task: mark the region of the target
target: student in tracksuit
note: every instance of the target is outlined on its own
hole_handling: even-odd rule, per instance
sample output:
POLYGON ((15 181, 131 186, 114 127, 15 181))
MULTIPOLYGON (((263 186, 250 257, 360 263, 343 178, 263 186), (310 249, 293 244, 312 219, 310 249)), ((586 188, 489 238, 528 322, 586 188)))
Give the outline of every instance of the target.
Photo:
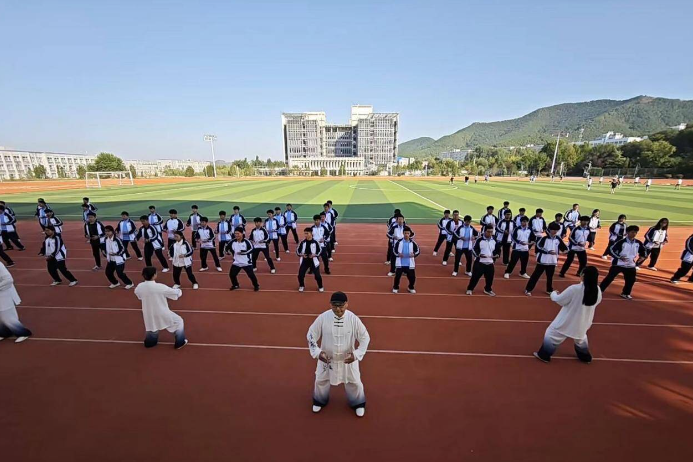
MULTIPOLYGON (((393 213, 393 216, 388 219, 387 226, 388 231, 390 227, 390 226, 397 221, 397 216, 401 215, 401 210, 399 209, 395 209, 393 213)), ((391 264, 392 253, 392 249, 390 244, 390 240, 388 239, 387 253, 387 257, 385 262, 386 266, 391 264)))
POLYGON ((511 237, 515 226, 512 217, 512 212, 508 209, 506 209, 503 220, 499 221, 495 229, 496 233, 495 239, 498 246, 495 253, 500 255, 502 250, 502 261, 504 265, 509 264, 510 252, 512 241, 511 237))
POLYGON ((62 220, 55 216, 53 209, 46 209, 47 220, 47 224, 53 226, 56 235, 61 236, 62 234, 62 228, 64 224, 62 220))
POLYGON ((268 238, 274 247, 276 260, 281 261, 279 250, 279 239, 278 235, 279 223, 274 216, 274 210, 269 209, 266 213, 267 215, 264 226, 268 234, 268 238))
POLYGON ((532 231, 535 237, 535 241, 537 241, 543 237, 547 231, 547 224, 543 216, 543 209, 537 208, 534 216, 529 221, 529 227, 532 231))
POLYGON ((612 244, 621 239, 625 238, 626 234, 626 230, 628 226, 626 222, 627 217, 624 213, 618 216, 617 222, 613 223, 609 228, 609 240, 601 258, 608 261, 610 254, 610 248, 612 244))
POLYGON ((247 222, 244 216, 240 212, 239 206, 234 206, 232 216, 228 219, 231 225, 231 229, 234 230, 241 227, 245 235, 245 231, 247 222))
POLYGON ((333 235, 334 237, 334 229, 336 225, 336 219, 334 214, 330 210, 330 204, 328 203, 323 204, 325 216, 325 222, 329 225, 330 229, 330 236, 329 240, 330 250, 330 254, 335 252, 334 240, 333 235))
POLYGON ((278 223, 278 227, 277 232, 278 236, 285 251, 285 253, 290 253, 288 246, 288 239, 285 218, 281 211, 280 207, 275 207, 275 211, 274 215, 275 219, 278 223))
POLYGON ((537 264, 525 288, 525 295, 531 296, 531 293, 542 274, 546 273, 546 291, 549 295, 554 290, 553 285, 553 277, 557 263, 559 254, 567 252, 567 246, 558 236, 561 227, 559 223, 553 222, 548 225, 548 235, 539 239, 536 245, 537 264))
POLYGON ((459 210, 454 210, 453 213, 452 219, 447 222, 445 229, 447 233, 447 240, 445 249, 442 261, 442 265, 446 266, 452 250, 454 246, 456 246, 457 241, 456 232, 459 227, 463 226, 463 222, 460 218, 459 210))
MULTIPOLYGON (((148 219, 149 223, 153 226, 157 233, 162 234, 163 218, 156 211, 156 207, 152 205, 148 207, 149 212, 148 219)), ((149 266, 151 265, 146 265, 149 266)))
MULTIPOLYGON (((263 226, 261 217, 255 217, 254 222, 255 228, 249 233, 249 237, 252 244, 252 263, 253 271, 257 271, 257 261, 261 252, 263 254, 270 268, 270 273, 274 274, 276 272, 275 267, 270 255, 268 247, 267 247, 270 239, 268 231, 263 226)), ((236 230, 243 228, 239 227, 236 230)))
MULTIPOLYGON (((516 215, 513 219, 516 228, 521 226, 521 222, 522 218, 526 216, 525 214, 526 210, 525 208, 520 208, 519 211, 518 215, 516 215)), ((529 217, 527 217, 528 219, 529 221, 529 217)))
POLYGON ((643 243, 636 239, 640 227, 633 225, 626 227, 626 237, 618 240, 611 245, 609 249, 611 255, 613 259, 612 264, 607 275, 602 281, 600 287, 603 293, 613 281, 618 274, 623 274, 625 282, 621 297, 625 299, 632 299, 631 293, 633 287, 636 282, 636 267, 638 263, 645 259, 647 255, 647 251, 643 243))
MULTIPOLYGON (((5 239, 5 246, 8 251, 13 249, 12 243, 8 241, 8 234, 4 228, 0 226, 0 238, 5 239)), ((0 200, 0 206, 4 207, 5 211, 12 219, 16 220, 16 216, 15 213, 11 207, 7 205, 5 201, 0 200)), ((16 233, 16 224, 14 224, 15 231, 16 233)), ((2 217, 0 217, 0 220, 2 220, 2 217)))
POLYGON ((195 235, 200 225, 201 220, 201 216, 199 213, 199 209, 197 205, 191 205, 191 213, 188 218, 186 224, 187 227, 191 228, 191 234, 192 248, 194 249, 196 248, 197 240, 195 239, 195 235))
POLYGON ((216 249, 215 240, 216 236, 213 230, 208 225, 208 218, 204 216, 200 218, 200 223, 198 229, 193 235, 193 239, 199 241, 200 245, 200 254, 201 266, 200 271, 203 272, 208 270, 207 261, 207 254, 211 253, 217 271, 222 272, 220 261, 216 249))
POLYGON ((415 285, 416 280, 415 267, 415 258, 420 254, 419 246, 412 239, 414 233, 408 226, 404 226, 402 230, 402 238, 397 240, 393 245, 393 254, 396 260, 395 265, 396 267, 392 293, 398 293, 400 280, 403 273, 407 275, 408 283, 408 289, 409 293, 416 294, 415 285))
POLYGON ((172 259, 173 271, 174 289, 178 289, 181 285, 180 276, 183 270, 185 270, 187 276, 194 290, 198 289, 199 285, 193 272, 193 262, 192 258, 194 253, 194 248, 186 240, 182 231, 175 231, 174 236, 173 255, 172 259))
MULTIPOLYGON (((233 256, 233 263, 230 269, 229 275, 232 283, 230 290, 236 290, 240 288, 237 276, 242 269, 251 281, 256 292, 260 289, 259 284, 254 272, 254 264, 255 262, 253 245, 249 240, 244 238, 244 227, 237 227, 234 232, 234 240, 227 243, 226 253, 233 256)), ((256 228, 251 233, 251 235, 256 232, 263 231, 261 219, 258 217, 254 220, 256 228)), ((265 246, 265 254, 271 265, 271 260, 265 246)))
MULTIPOLYGON (((9 251, 13 248, 10 243, 12 243, 21 251, 26 250, 20 240, 16 230, 16 217, 11 213, 7 209, 4 205, 0 205, 0 233, 9 251)), ((49 224, 47 219, 45 223, 49 224)))
POLYGON ((284 216, 286 229, 288 234, 289 230, 292 234, 296 245, 299 243, 298 235, 296 230, 298 217, 296 213, 293 209, 292 204, 286 204, 286 208, 283 214, 284 216))
MULTIPOLYGON (((662 247, 668 243, 668 228, 669 222, 667 218, 661 218, 657 224, 649 229, 645 235, 645 240, 644 245, 648 252, 648 257, 650 258, 650 262, 646 268, 653 271, 657 271, 656 264, 658 260, 662 247)), ((644 262, 640 262, 639 266, 644 262)))
POLYGON ((601 228, 600 215, 600 209, 594 209, 591 216, 589 220, 588 226, 590 231, 589 235, 588 240, 589 245, 588 250, 594 250, 596 239, 597 231, 601 228))
POLYGON ((125 250, 125 258, 126 260, 131 258, 128 250, 128 246, 132 247, 136 256, 140 262, 143 259, 142 254, 136 242, 137 228, 133 220, 131 220, 127 211, 123 211, 121 214, 121 220, 116 229, 116 234, 119 235, 123 243, 125 250))
POLYGON ((44 256, 46 260, 48 272, 53 279, 52 286, 60 285, 62 281, 58 273, 59 271, 69 282, 70 287, 77 285, 78 281, 66 267, 67 250, 61 237, 56 235, 52 226, 49 225, 44 228, 45 239, 41 249, 39 255, 44 256))
MULTIPOLYGON (((390 226, 387 235, 390 244, 393 248, 393 255, 396 256, 394 252, 394 247, 395 243, 404 238, 404 230, 405 228, 409 229, 411 239, 416 235, 412 230, 405 225, 404 218, 401 214, 397 219, 396 223, 390 226)), ((396 276, 395 266, 396 268, 396 262, 394 258, 391 261, 390 270, 387 276, 396 276)))
POLYGON ((564 216, 564 222, 563 220, 564 225, 569 229, 567 230, 571 230, 577 225, 579 221, 581 216, 579 210, 579 204, 575 203, 577 204, 573 204, 572 209, 566 212, 564 216))
POLYGON ((151 224, 151 214, 139 216, 141 225, 136 236, 136 240, 144 239, 144 258, 146 266, 148 267, 152 266, 152 256, 156 255, 163 268, 161 272, 169 272, 169 267, 167 261, 163 253, 163 240, 160 233, 156 230, 155 225, 151 224))
MULTIPOLYGON (((681 255, 681 264, 679 269, 675 273, 670 280, 672 283, 677 284, 681 278, 685 276, 693 267, 693 234, 689 236, 685 243, 684 249, 681 255)), ((693 282, 693 273, 688 277, 688 282, 693 282)))
POLYGON ((456 228, 455 233, 456 247, 454 269, 451 276, 457 276, 462 256, 464 255, 465 259, 465 275, 472 277, 472 266, 474 258, 473 253, 473 249, 475 242, 479 236, 479 232, 471 225, 472 219, 471 215, 465 215, 463 225, 456 228))
POLYGON ((46 227, 47 223, 45 211, 46 209, 50 208, 43 198, 38 198, 37 205, 35 215, 38 219, 39 224, 42 229, 46 227))
POLYGON ((474 289, 483 275, 485 281, 484 294, 491 296, 495 296, 492 287, 495 270, 494 265, 495 259, 499 257, 496 253, 496 242, 493 237, 494 229, 493 225, 486 225, 483 231, 483 236, 476 240, 473 249, 473 253, 476 259, 474 265, 472 275, 469 281, 466 292, 467 295, 472 295, 474 289))
POLYGON ((324 273, 330 275, 328 249, 328 241, 330 233, 329 227, 321 221, 321 215, 313 215, 314 226, 312 228, 312 233, 313 239, 317 241, 321 247, 321 256, 325 268, 324 273))
POLYGON ((437 225, 439 230, 438 238, 433 251, 433 256, 437 256, 437 253, 442 243, 447 240, 447 234, 446 227, 447 223, 451 220, 450 215, 450 210, 445 210, 443 213, 443 217, 439 220, 437 225))
POLYGON ((483 228, 490 225, 494 230, 496 226, 498 221, 498 220, 494 214, 494 206, 487 206, 487 213, 481 217, 480 222, 481 227, 483 228))
POLYGON ((89 208, 87 204, 81 204, 82 211, 83 223, 87 223, 88 221, 89 214, 92 213, 95 215, 96 215, 94 211, 93 213, 89 208))
MULTIPOLYGON (((564 220, 562 222, 563 215, 559 213, 555 213, 555 220, 551 223, 554 223, 558 225, 558 230, 557 234, 556 234, 559 239, 564 240, 565 237, 567 233, 568 227, 564 220)), ((547 233, 548 235, 548 230, 547 233)))
POLYGON ((299 273, 298 271, 299 292, 303 292, 305 288, 305 275, 310 269, 315 278, 320 293, 324 291, 322 279, 319 268, 319 259, 321 252, 321 247, 319 243, 313 239, 313 228, 308 227, 304 229, 304 239, 298 244, 296 252, 299 257, 299 273))
POLYGON ((83 205, 87 206, 89 212, 90 211, 96 213, 96 212, 98 209, 95 205, 91 203, 89 198, 87 197, 83 197, 83 205))
POLYGON ((106 277, 110 283, 109 289, 113 289, 120 286, 120 283, 115 276, 116 273, 118 277, 125 285, 125 289, 129 290, 134 287, 133 283, 125 272, 125 247, 122 241, 116 235, 114 228, 109 225, 104 227, 105 237, 105 251, 107 263, 105 273, 106 277))
POLYGON ((183 222, 178 218, 178 213, 176 209, 169 209, 169 219, 163 224, 162 230, 167 232, 167 245, 169 254, 169 258, 173 258, 173 246, 176 241, 174 237, 175 232, 178 231, 182 232, 185 230, 185 226, 183 222))
POLYGON ((510 208, 509 207, 510 202, 508 201, 504 201, 503 206, 499 211, 497 215, 498 221, 502 221, 505 217, 506 211, 510 211, 512 217, 512 212, 510 208))
POLYGON ((528 226, 529 222, 529 218, 523 215, 520 220, 520 226, 513 229, 512 238, 512 251, 510 261, 505 270, 504 278, 509 279, 518 261, 520 261, 520 276, 526 279, 531 278, 527 273, 527 268, 529 257, 529 252, 530 248, 536 241, 535 232, 528 226))
POLYGON ((339 213, 333 207, 333 203, 330 199, 326 202, 328 205, 328 210, 333 216, 333 220, 331 224, 333 229, 332 228, 331 242, 333 247, 338 245, 338 243, 336 239, 336 235, 337 219, 339 215, 339 213))
POLYGON ((219 220, 217 224, 216 232, 219 237, 219 249, 218 251, 220 260, 223 260, 225 257, 225 251, 227 243, 229 243, 232 238, 232 229, 231 225, 227 219, 225 211, 219 211, 219 220))
POLYGON ((96 215, 92 212, 88 212, 88 220, 84 225, 84 234, 90 244, 95 264, 93 270, 97 270, 101 269, 101 255, 105 253, 105 232, 103 224, 96 219, 96 215))
POLYGON ((575 227, 570 231, 568 248, 569 250, 558 277, 564 278, 572 263, 575 257, 577 257, 579 264, 576 275, 580 277, 587 264, 587 256, 586 247, 588 242, 590 230, 589 229, 589 216, 583 216, 579 218, 580 225, 575 227))
POLYGON ((328 216, 331 215, 327 212, 321 212, 320 215, 321 224, 329 231, 325 235, 325 250, 329 261, 333 261, 332 253, 335 251, 334 246, 332 239, 332 234, 333 228, 331 224, 327 222, 328 216))

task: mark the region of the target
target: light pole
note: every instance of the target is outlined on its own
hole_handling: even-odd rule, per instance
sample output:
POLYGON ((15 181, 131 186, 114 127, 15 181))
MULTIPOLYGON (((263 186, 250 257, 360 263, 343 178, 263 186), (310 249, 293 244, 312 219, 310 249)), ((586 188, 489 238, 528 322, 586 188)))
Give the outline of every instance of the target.
POLYGON ((204 141, 209 141, 211 146, 211 150, 213 162, 213 175, 215 179, 217 177, 216 166, 214 147, 214 141, 217 139, 216 135, 210 135, 212 134, 208 135, 204 135, 204 141))
MULTIPOLYGON (((555 167, 556 159, 559 147, 560 137, 563 134, 559 131, 557 135, 557 141, 553 157, 552 165, 551 170, 551 176, 553 177, 555 171, 555 167)), ((566 132, 565 137, 566 137, 570 134, 566 132)))

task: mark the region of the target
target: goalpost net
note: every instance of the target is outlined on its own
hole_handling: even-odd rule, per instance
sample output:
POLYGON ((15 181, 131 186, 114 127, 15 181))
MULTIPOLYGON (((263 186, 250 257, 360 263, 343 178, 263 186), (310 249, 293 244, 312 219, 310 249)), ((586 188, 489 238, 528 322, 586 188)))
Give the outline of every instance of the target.
POLYGON ((86 188, 100 188, 112 186, 132 186, 134 183, 131 172, 128 170, 126 171, 98 172, 86 172, 85 181, 86 179, 86 188))

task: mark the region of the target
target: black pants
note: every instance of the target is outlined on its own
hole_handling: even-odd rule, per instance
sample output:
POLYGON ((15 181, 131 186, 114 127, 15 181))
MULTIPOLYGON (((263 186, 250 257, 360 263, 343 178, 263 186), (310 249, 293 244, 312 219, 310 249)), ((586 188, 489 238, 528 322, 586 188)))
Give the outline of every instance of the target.
MULTIPOLYGON (((693 267, 693 263, 689 263, 682 260, 680 267, 672 277, 671 280, 674 281, 678 281, 688 273, 693 267)), ((693 275, 692 273, 688 280, 689 282, 693 282, 693 275)))
POLYGON ((145 243, 144 250, 144 258, 146 266, 152 266, 152 257, 155 253, 157 257, 163 268, 169 268, 168 263, 163 253, 162 249, 155 249, 151 243, 145 243))
POLYGON ((613 281, 617 275, 622 273, 625 280, 625 284, 622 293, 624 295, 630 295, 633 287, 636 281, 636 269, 617 266, 614 265, 610 267, 608 274, 602 281, 600 287, 603 293, 613 281))
POLYGON ((408 289, 413 290, 415 289, 416 275, 415 268, 411 268, 407 266, 401 267, 396 268, 395 272, 395 276, 393 285, 393 289, 398 290, 401 278, 403 273, 406 274, 409 283, 408 285, 408 289))
POLYGON ((2 231, 2 238, 8 250, 13 249, 12 245, 9 243, 14 243, 17 248, 22 250, 26 247, 22 244, 16 231, 12 231, 10 232, 6 231, 2 231))
POLYGON ((504 265, 507 265, 509 262, 511 246, 510 242, 505 243, 499 242, 496 245, 495 254, 500 255, 502 250, 502 261, 504 265))
POLYGON ((287 234, 280 234, 279 236, 281 240, 282 245, 284 250, 287 251, 289 250, 288 245, 288 238, 287 234))
POLYGON ((14 262, 5 252, 2 248, 2 246, 0 246, 0 258, 2 258, 7 264, 8 265, 12 265, 15 263, 14 262))
POLYGON ((216 267, 217 268, 221 267, 220 261, 215 248, 211 248, 209 249, 200 247, 200 252, 201 268, 207 268, 207 253, 211 253, 214 262, 216 267))
POLYGON ((319 266, 315 267, 313 265, 313 258, 303 258, 299 268, 298 277, 299 287, 305 287, 305 276, 307 271, 311 270, 315 278, 318 288, 323 288, 322 278, 320 273, 319 266))
POLYGON ((495 271, 494 264, 483 264, 478 261, 477 260, 474 264, 471 278, 468 285, 467 290, 474 290, 474 289, 481 278, 483 276, 485 280, 485 285, 484 290, 488 292, 492 291, 492 286, 494 278, 495 271))
POLYGON ((436 244, 434 248, 434 252, 437 252, 441 246, 443 242, 445 242, 447 238, 447 235, 443 234, 439 234, 436 244))
POLYGON ((337 223, 333 224, 333 229, 330 237, 331 237, 330 241, 334 244, 336 241, 337 243, 336 236, 336 224, 337 223))
POLYGON ((613 241, 609 240, 605 249, 603 253, 603 256, 607 256, 610 255, 609 250, 612 244, 614 244, 615 241, 613 241))
POLYGON ((455 246, 458 239, 457 238, 453 236, 452 239, 447 241, 443 257, 443 261, 447 262, 450 256, 453 247, 455 246))
POLYGON ((271 239, 271 242, 274 248, 275 252, 275 256, 278 260, 280 258, 279 249, 279 239, 277 238, 273 239, 271 239))
POLYGON ((221 257, 225 255, 225 249, 228 242, 231 242, 229 241, 219 241, 218 250, 218 255, 221 257))
POLYGON ((181 285, 180 277, 184 267, 187 277, 192 284, 198 284, 194 274, 191 266, 182 267, 174 266, 173 269, 173 279, 175 285, 181 285))
POLYGON ((130 254, 128 251, 128 246, 132 247, 137 258, 142 258, 142 254, 136 242, 137 241, 125 241, 124 239, 123 243, 125 251, 126 258, 130 258, 130 254))
POLYGON ((519 259, 521 265, 520 270, 520 275, 526 274, 529 257, 529 251, 523 251, 513 250, 511 254, 510 262, 508 264, 505 271, 505 274, 512 274, 513 271, 519 259))
POLYGON ((458 272, 462 256, 465 255, 466 265, 465 269, 467 273, 472 272, 473 257, 471 249, 456 249, 454 269, 454 272, 458 272))
POLYGON ((232 265, 230 271, 230 277, 232 284, 233 288, 238 288, 239 284, 237 276, 240 271, 243 270, 251 281, 254 288, 259 287, 258 281, 255 275, 251 266, 246 266, 242 267, 234 265, 232 265))
POLYGON ((171 258, 174 256, 174 248, 175 242, 176 242, 174 238, 169 238, 167 244, 168 253, 171 258))
POLYGON ((269 249, 265 247, 266 248, 254 248, 252 252, 253 260, 253 268, 257 268, 257 261, 260 254, 262 253, 267 261, 268 265, 269 265, 270 269, 275 269, 274 264, 270 256, 269 249))
POLYGON ((115 284, 119 283, 114 274, 117 274, 121 281, 126 285, 131 285, 132 283, 129 277, 125 274, 125 264, 117 264, 114 262, 107 262, 105 273, 107 278, 111 284, 115 284))
POLYGON ((61 279, 58 273, 59 272, 70 282, 76 281, 76 278, 72 274, 67 268, 64 260, 59 261, 54 258, 47 259, 47 268, 49 273, 55 282, 61 282, 61 279))
POLYGON ((387 262, 391 262, 394 258, 393 254, 392 243, 390 239, 388 239, 387 250, 387 256, 386 260, 387 262))
MULTIPOLYGON (((330 274, 329 261, 329 260, 331 253, 329 249, 329 244, 325 243, 321 250, 321 254, 320 255, 323 261, 324 266, 325 270, 325 274, 330 274)), ((394 261, 394 256, 392 256, 392 261, 394 261)))
POLYGON ((291 226, 292 225, 288 225, 284 228, 287 230, 287 234, 288 234, 289 230, 292 234, 296 245, 297 244, 299 243, 298 235, 296 229, 291 226))
POLYGON ((661 251, 661 247, 655 247, 651 249, 650 250, 648 255, 650 259, 649 265, 646 265, 650 268, 654 268, 658 260, 661 251))
POLYGON ((525 291, 532 292, 536 285, 542 274, 546 273, 546 292, 553 292, 553 278, 555 270, 555 265, 544 265, 538 263, 535 268, 526 286, 525 291))
POLYGON ((195 238, 196 236, 196 230, 192 230, 191 235, 191 245, 192 249, 196 249, 197 247, 197 239, 195 238))
POLYGON ((102 249, 103 247, 100 242, 99 239, 91 240, 90 238, 90 244, 92 251, 93 256, 95 263, 96 266, 101 267, 101 261, 102 249))
POLYGON ((594 247, 596 240, 596 236, 597 232, 595 231, 590 231, 588 236, 587 241, 589 243, 589 247, 590 249, 594 248, 594 247))
POLYGON ((577 256, 579 264, 578 270, 576 274, 577 276, 581 275, 587 263, 587 255, 585 251, 578 251, 570 250, 567 254, 565 261, 561 269, 560 274, 564 276, 569 269, 573 262, 575 256, 577 256))

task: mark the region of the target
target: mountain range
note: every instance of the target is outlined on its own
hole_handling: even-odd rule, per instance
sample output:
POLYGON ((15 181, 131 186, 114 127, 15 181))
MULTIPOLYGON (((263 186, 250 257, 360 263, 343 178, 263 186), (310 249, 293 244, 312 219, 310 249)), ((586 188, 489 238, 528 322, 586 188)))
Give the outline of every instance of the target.
POLYGON ((399 145, 399 155, 405 157, 434 157, 443 152, 455 149, 471 149, 478 146, 524 146, 530 144, 542 144, 554 137, 558 131, 569 132, 569 140, 578 141, 581 129, 585 129, 582 135, 582 140, 592 140, 609 131, 618 132, 628 136, 638 136, 647 135, 681 123, 693 123, 693 101, 642 96, 625 100, 599 100, 575 103, 567 103, 541 108, 519 118, 494 122, 476 122, 456 132, 436 140, 429 137, 416 138, 399 145))

